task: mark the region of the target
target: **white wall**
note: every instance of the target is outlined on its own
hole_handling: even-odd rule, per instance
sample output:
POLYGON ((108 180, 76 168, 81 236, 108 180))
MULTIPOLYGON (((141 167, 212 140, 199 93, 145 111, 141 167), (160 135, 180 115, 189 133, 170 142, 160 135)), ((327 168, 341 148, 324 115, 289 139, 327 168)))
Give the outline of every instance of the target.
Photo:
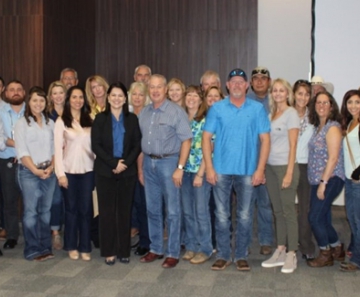
POLYGON ((299 79, 309 79, 310 71, 311 47, 311 0, 258 0, 258 65, 267 67, 271 74, 272 78, 276 78, 281 77, 287 80, 292 84, 299 79))

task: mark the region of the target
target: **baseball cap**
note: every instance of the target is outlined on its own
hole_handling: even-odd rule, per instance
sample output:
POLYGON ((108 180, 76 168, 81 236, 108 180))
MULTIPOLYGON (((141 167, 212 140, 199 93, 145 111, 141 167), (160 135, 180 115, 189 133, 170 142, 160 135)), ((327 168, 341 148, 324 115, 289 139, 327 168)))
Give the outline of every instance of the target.
POLYGON ((229 73, 227 81, 228 81, 233 77, 238 76, 243 77, 246 82, 248 80, 245 71, 239 68, 235 68, 237 69, 234 69, 229 73))
POLYGON ((261 74, 265 76, 270 78, 270 73, 268 69, 265 67, 259 66, 252 70, 251 77, 252 75, 252 77, 258 74, 261 74))

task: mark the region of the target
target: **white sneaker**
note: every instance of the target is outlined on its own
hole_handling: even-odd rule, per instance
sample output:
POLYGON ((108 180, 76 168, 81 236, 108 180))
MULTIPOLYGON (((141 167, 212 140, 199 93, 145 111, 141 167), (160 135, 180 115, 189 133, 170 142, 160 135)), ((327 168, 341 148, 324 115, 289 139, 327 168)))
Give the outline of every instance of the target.
POLYGON ((280 251, 279 249, 276 249, 272 256, 267 260, 261 263, 261 266, 267 268, 275 267, 279 266, 283 266, 285 263, 286 255, 286 251, 284 250, 280 251))
POLYGON ((294 272, 294 271, 297 267, 297 258, 295 253, 293 252, 289 252, 286 254, 286 258, 285 263, 281 270, 282 273, 290 273, 294 272))

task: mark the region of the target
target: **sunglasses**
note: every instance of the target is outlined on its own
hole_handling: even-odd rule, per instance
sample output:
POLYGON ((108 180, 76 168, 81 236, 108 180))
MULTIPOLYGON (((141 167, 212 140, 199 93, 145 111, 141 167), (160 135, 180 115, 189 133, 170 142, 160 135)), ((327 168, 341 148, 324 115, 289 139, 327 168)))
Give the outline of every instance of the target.
POLYGON ((295 86, 301 84, 305 84, 311 87, 311 83, 310 82, 306 80, 300 79, 301 80, 297 80, 295 83, 295 86))
POLYGON ((254 69, 252 72, 252 76, 257 74, 261 74, 269 76, 269 71, 265 69, 254 69))
POLYGON ((246 77, 246 76, 245 72, 237 69, 235 71, 234 69, 231 73, 230 71, 229 77, 238 76, 246 77))

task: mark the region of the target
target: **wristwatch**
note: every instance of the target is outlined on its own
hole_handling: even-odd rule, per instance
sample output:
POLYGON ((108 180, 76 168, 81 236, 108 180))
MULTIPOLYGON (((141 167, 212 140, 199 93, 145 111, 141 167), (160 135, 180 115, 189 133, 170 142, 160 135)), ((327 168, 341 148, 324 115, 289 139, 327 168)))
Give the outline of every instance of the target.
POLYGON ((178 164, 177 168, 181 170, 185 169, 184 168, 183 165, 179 164, 178 164))

